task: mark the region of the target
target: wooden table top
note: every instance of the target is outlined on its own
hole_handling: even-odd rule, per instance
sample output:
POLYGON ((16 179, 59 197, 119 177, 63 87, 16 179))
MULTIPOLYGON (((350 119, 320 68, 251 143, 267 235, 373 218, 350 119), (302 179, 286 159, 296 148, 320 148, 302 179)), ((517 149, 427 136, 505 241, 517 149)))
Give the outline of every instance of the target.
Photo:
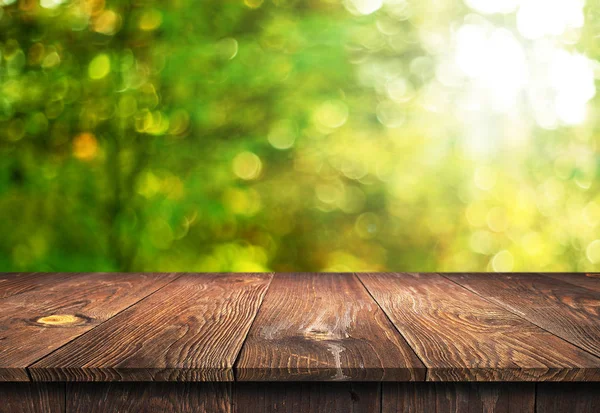
POLYGON ((440 274, 436 273, 318 274, 80 273, 0 273, 0 381, 487 381, 600 381, 600 274, 440 274))

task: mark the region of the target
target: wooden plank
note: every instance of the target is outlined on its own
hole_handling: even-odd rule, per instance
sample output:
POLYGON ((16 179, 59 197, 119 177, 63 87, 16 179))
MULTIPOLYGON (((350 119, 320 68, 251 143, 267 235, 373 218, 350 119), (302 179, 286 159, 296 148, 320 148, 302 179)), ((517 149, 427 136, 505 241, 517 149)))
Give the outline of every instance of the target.
POLYGON ((398 333, 355 276, 350 274, 277 274, 274 279, 254 324, 243 347, 236 369, 237 376, 240 381, 257 381, 280 380, 294 381, 315 380, 422 380, 424 376, 424 367, 402 337, 398 333))
POLYGON ((587 274, 583 273, 544 273, 543 275, 560 281, 569 283, 592 290, 596 292, 600 292, 600 274, 596 274, 590 273, 587 274))
POLYGON ((384 274, 360 274, 360 278, 368 289, 428 368, 427 381, 519 381, 596 380, 600 378, 600 360, 508 311, 484 299, 437 274, 388 273, 384 274))
POLYGON ((540 274, 518 274, 452 274, 447 277, 464 286, 470 290, 511 311, 523 318, 595 355, 600 357, 600 293, 578 286, 547 277, 540 274))
POLYGON ((536 413, 563 413, 567 412, 580 413, 598 413, 600 410, 600 383, 538 383, 537 388, 536 413))
POLYGON ((183 276, 152 296, 33 365, 29 369, 34 380, 113 381, 224 381, 234 380, 232 367, 272 277, 272 274, 190 274, 183 276))
POLYGON ((148 413, 231 413, 231 384, 226 383, 149 383, 69 383, 67 387, 67 413, 143 412, 148 413))
POLYGON ((382 391, 382 413, 395 413, 399 412, 414 413, 426 412, 431 413, 469 413, 473 412, 492 413, 535 413, 535 383, 529 383, 392 383, 384 383, 382 391))
POLYGON ((0 273, 0 299, 1 299, 42 288, 49 283, 54 284, 60 281, 78 275, 73 273, 0 273))
POLYGON ((173 275, 165 274, 134 274, 112 273, 110 274, 82 274, 64 279, 58 279, 54 285, 49 283, 42 289, 30 291, 0 300, 0 342, 2 346, 0 353, 0 381, 28 381, 27 366, 110 318, 163 286, 173 279, 173 275))
POLYGON ((5 413, 65 413, 65 383, 0 383, 0 412, 5 413))
POLYGON ((288 382, 258 383, 238 383, 234 385, 234 396, 233 413, 240 413, 340 413, 369 413, 380 412, 380 384, 376 383, 326 382, 306 382, 292 383, 288 382))

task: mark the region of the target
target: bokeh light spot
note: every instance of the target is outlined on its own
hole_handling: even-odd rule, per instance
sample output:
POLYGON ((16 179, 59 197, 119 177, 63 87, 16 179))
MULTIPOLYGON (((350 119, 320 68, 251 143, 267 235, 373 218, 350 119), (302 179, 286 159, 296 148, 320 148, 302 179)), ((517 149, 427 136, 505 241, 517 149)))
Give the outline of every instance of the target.
POLYGON ((97 154, 98 150, 98 143, 96 138, 93 134, 88 132, 84 132, 76 136, 73 141, 73 155, 80 160, 89 161, 95 158, 97 154))
POLYGON ((283 150, 291 148, 294 144, 296 137, 296 129, 294 124, 288 121, 280 121, 273 126, 268 136, 268 141, 274 148, 278 149, 283 150))
POLYGON ((362 213, 356 220, 355 225, 355 230, 360 237, 364 239, 369 239, 373 238, 377 236, 381 229, 381 221, 379 217, 375 214, 370 212, 362 213))
POLYGON ((252 9, 254 9, 258 8, 263 4, 264 0, 244 0, 244 4, 248 7, 252 9))
POLYGON ((315 120, 318 125, 328 128, 333 129, 341 127, 348 120, 348 108, 346 104, 339 100, 330 100, 321 104, 317 109, 315 113, 315 120))
POLYGON ((588 259, 591 263, 596 264, 600 263, 600 239, 596 239, 589 244, 586 249, 586 254, 588 259))
POLYGON ((155 9, 150 9, 143 12, 140 18, 139 25, 139 29, 146 31, 151 31, 155 30, 161 26, 163 21, 163 17, 161 12, 155 9))
POLYGON ((88 70, 89 78, 97 80, 104 78, 110 73, 111 67, 111 62, 109 56, 106 54, 99 54, 90 62, 88 70))
POLYGON ((121 23, 121 16, 115 12, 111 10, 106 10, 97 17, 93 23, 93 28, 96 32, 107 35, 112 35, 116 33, 120 27, 121 23))
POLYGON ((47 54, 43 60, 42 63, 42 67, 46 69, 53 68, 59 65, 61 61, 59 54, 56 52, 52 52, 48 54, 47 54))
POLYGON ((217 51, 220 57, 225 60, 230 60, 235 58, 238 52, 238 43, 236 39, 230 37, 226 38, 220 40, 217 44, 217 51))
POLYGON ((493 257, 491 262, 492 268, 495 272, 508 272, 512 270, 514 266, 514 259, 512 254, 508 250, 504 250, 499 252, 493 257))
POLYGON ((40 0, 40 4, 43 8, 52 9, 59 7, 61 4, 65 3, 66 0, 40 0))
POLYGON ((345 6, 351 13, 355 14, 366 15, 371 14, 380 9, 383 4, 383 0, 345 0, 345 6))
POLYGON ((246 151, 240 153, 236 155, 233 161, 233 172, 240 178, 244 180, 251 180, 255 179, 259 177, 262 169, 262 163, 259 157, 251 152, 246 151))

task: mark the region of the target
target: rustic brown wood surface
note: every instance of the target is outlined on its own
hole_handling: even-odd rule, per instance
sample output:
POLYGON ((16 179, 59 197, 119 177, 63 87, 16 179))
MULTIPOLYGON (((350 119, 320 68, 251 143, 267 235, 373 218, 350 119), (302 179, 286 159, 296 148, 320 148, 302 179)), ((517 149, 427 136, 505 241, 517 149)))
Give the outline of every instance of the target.
POLYGON ((65 413, 65 383, 16 383, 0 383, 0 413, 65 413))
POLYGON ((34 380, 108 381, 229 381, 234 380, 232 367, 269 284, 272 274, 188 274, 171 283, 158 292, 31 366, 30 371, 34 380))
POLYGON ((230 413, 232 404, 231 397, 231 383, 149 383, 71 383, 67 384, 66 403, 66 413, 230 413))
MULTIPOLYGON (((163 286, 173 279, 176 275, 168 274, 136 274, 113 273, 109 274, 80 274, 76 276, 51 276, 43 281, 43 288, 38 288, 5 298, 0 300, 0 381, 25 381, 29 380, 26 368, 31 364, 117 314, 163 286)), ((33 281, 37 284, 39 281, 36 277, 33 281)))
POLYGON ((0 274, 0 383, 0 413, 98 413, 102 412, 329 413, 475 413, 596 413, 600 412, 599 304, 598 277, 573 274, 254 274, 30 274, 0 274), (16 383, 27 380, 56 382, 16 383), (514 380, 536 383, 509 383, 514 380), (237 380, 227 384, 218 380, 237 380))
POLYGON ((233 413, 313 413, 372 413, 381 411, 380 383, 350 382, 296 382, 272 383, 235 383, 233 391, 233 413))
POLYGON ((42 288, 49 284, 54 284, 62 280, 76 276, 78 274, 68 273, 0 273, 0 299, 6 298, 15 295, 42 288))
POLYGON ((433 381, 512 381, 600 381, 600 358, 595 355, 599 345, 600 293, 576 280, 584 274, 396 274, 277 274, 271 279, 271 274, 45 274, 0 274, 0 303, 0 381, 207 381, 226 380, 249 381, 433 381))
POLYGON ((535 413, 535 383, 384 383, 382 389, 382 413, 469 413, 473 412, 492 413, 535 413))
POLYGON ((565 282, 580 286, 600 293, 600 273, 582 273, 578 274, 568 273, 544 273, 543 275, 565 282))
POLYGON ((502 306, 521 317, 597 356, 600 357, 600 293, 586 288, 539 274, 451 274, 447 277, 490 301, 502 306))
POLYGON ((360 274, 359 277, 427 367, 427 381, 509 381, 600 380, 600 359, 555 336, 499 306, 490 302, 437 274, 388 273, 384 274, 360 274))
POLYGON ((536 391, 536 413, 598 413, 600 410, 600 383, 538 383, 536 391))
POLYGON ((424 380, 424 367, 406 342, 398 333, 355 276, 351 274, 276 274, 242 350, 236 369, 237 376, 240 381, 271 380, 299 381, 304 380, 424 380))
POLYGON ((164 383, 139 382, 131 383, 0 383, 0 413, 199 413, 438 413, 597 413, 600 402, 600 383, 418 383, 412 382, 390 383, 341 382, 219 383, 164 383))

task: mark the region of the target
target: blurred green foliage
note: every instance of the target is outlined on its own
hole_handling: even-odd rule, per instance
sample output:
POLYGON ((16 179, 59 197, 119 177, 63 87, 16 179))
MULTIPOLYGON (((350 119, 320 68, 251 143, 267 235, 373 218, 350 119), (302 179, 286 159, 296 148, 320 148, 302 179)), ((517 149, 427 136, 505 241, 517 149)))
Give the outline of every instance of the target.
POLYGON ((521 18, 519 1, 501 12, 487 10, 485 0, 389 0, 47 0, 0 0, 0 271, 366 271, 403 270, 426 271, 592 271, 600 267, 600 212, 598 98, 592 96, 598 75, 600 6, 594 2, 583 8, 584 24, 575 18, 547 32, 521 18), (538 85, 536 72, 552 66, 548 85, 538 85), (490 44, 476 44, 479 34, 489 35, 490 44), (557 113, 542 110, 549 98, 557 113))

